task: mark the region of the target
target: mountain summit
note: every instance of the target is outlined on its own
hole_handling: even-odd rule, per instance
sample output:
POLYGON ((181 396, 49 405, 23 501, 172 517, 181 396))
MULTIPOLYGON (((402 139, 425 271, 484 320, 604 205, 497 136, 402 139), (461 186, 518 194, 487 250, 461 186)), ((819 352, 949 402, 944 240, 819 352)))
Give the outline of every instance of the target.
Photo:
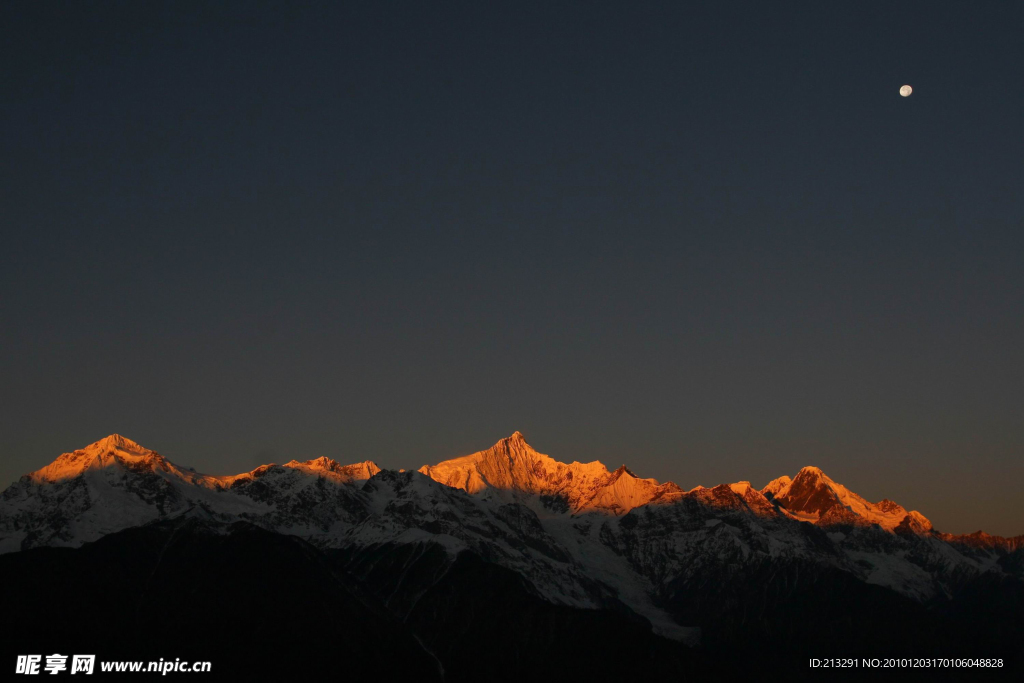
POLYGON ((674 484, 659 484, 656 480, 638 478, 624 466, 612 473, 599 461, 562 463, 533 449, 517 430, 510 436, 499 441, 489 449, 432 465, 425 465, 417 471, 440 483, 475 494, 490 490, 543 496, 549 504, 574 512, 598 510, 621 515, 640 505, 644 505, 668 493, 682 491, 674 484))
POLYGON ((110 467, 120 468, 145 469, 162 466, 165 462, 161 456, 137 443, 118 434, 112 434, 81 449, 61 455, 50 464, 27 475, 34 482, 56 482, 76 477, 88 470, 100 470, 110 467))
POLYGON ((886 530, 893 531, 905 523, 915 530, 931 530, 931 522, 917 511, 908 512, 901 506, 887 499, 874 504, 832 480, 820 468, 809 466, 801 469, 789 483, 779 479, 773 481, 765 490, 776 487, 772 500, 794 517, 808 521, 815 521, 824 526, 839 524, 856 524, 867 525, 876 524, 886 530))

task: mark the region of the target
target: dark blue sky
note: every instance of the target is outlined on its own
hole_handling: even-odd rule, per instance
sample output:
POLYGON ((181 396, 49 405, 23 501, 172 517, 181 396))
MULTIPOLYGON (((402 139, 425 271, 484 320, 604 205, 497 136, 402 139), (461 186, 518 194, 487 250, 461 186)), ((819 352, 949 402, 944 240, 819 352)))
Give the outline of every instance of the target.
POLYGON ((24 2, 0 7, 0 279, 2 483, 114 431, 186 464, 215 473, 243 471, 266 461, 320 456, 406 468, 477 450, 518 429, 539 449, 564 461, 597 459, 687 487, 749 478, 757 485, 811 463, 873 500, 887 496, 927 514, 942 530, 1024 534, 1024 140, 1024 8, 1018 3, 450 3, 198 4, 24 2))

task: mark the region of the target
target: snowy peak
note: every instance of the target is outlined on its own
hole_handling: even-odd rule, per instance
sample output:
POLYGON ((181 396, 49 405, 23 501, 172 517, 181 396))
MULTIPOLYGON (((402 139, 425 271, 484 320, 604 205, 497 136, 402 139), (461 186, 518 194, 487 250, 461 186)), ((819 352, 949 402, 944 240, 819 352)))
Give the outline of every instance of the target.
POLYGON ((828 477, 819 467, 804 467, 789 483, 783 483, 786 477, 774 480, 762 492, 779 487, 771 498, 790 515, 804 521, 812 521, 820 526, 851 525, 866 526, 876 524, 889 531, 906 531, 916 533, 926 533, 932 529, 931 522, 917 511, 909 512, 899 504, 887 499, 874 504, 828 477))
POLYGON ((86 447, 84 450, 118 450, 133 453, 144 454, 153 452, 130 439, 116 433, 108 436, 86 447))
POLYGON ((592 510, 615 514, 623 514, 633 508, 647 503, 672 490, 680 490, 673 484, 659 484, 655 479, 639 479, 624 465, 612 473, 599 461, 563 463, 533 449, 518 431, 484 451, 420 468, 419 472, 440 483, 475 494, 488 490, 540 496, 556 509, 560 508, 575 513, 592 510))
POLYGON ((615 470, 612 474, 616 479, 625 475, 626 476, 636 479, 636 475, 623 463, 620 467, 615 470))
POLYGON ((815 466, 804 466, 797 474, 790 483, 791 485, 797 482, 808 483, 819 483, 827 485, 832 485, 836 483, 819 468, 815 466))
POLYGON ((110 468, 140 471, 158 469, 167 470, 173 467, 159 454, 142 446, 137 443, 118 434, 112 434, 81 449, 60 455, 50 464, 26 476, 31 482, 58 482, 76 477, 88 471, 104 470, 110 468))
POLYGON ((375 462, 367 460, 359 463, 343 466, 341 470, 342 474, 349 477, 353 480, 360 481, 367 480, 381 471, 381 469, 375 462))
POLYGON ((338 462, 325 456, 305 461, 292 460, 285 464, 286 467, 305 467, 313 470, 328 471, 336 471, 342 467, 338 462))
POLYGON ((302 462, 293 460, 285 464, 284 467, 301 471, 307 474, 322 476, 343 482, 358 481, 365 481, 382 470, 372 461, 368 461, 347 465, 343 465, 328 457, 322 456, 318 458, 302 462))
POLYGON ((745 511, 760 517, 774 516, 778 515, 773 505, 762 493, 751 486, 750 482, 742 481, 731 484, 723 484, 710 488, 699 486, 687 492, 685 496, 694 499, 711 508, 722 510, 745 511))
POLYGON ((738 495, 742 496, 748 491, 752 488, 750 481, 743 481, 735 483, 729 485, 730 489, 738 495))
MULTIPOLYGON (((255 480, 274 469, 281 470, 281 466, 270 464, 263 465, 250 472, 219 476, 199 474, 192 469, 178 466, 159 454, 120 434, 112 434, 81 449, 60 455, 50 464, 25 476, 26 481, 37 484, 67 481, 89 473, 107 472, 116 478, 126 471, 136 474, 157 474, 166 479, 178 481, 184 484, 214 489, 228 488, 237 482, 255 480)), ((310 475, 317 475, 342 483, 367 480, 381 470, 372 460, 344 466, 326 456, 302 462, 293 460, 283 466, 310 475)))
MULTIPOLYGON (((933 529, 932 523, 923 515, 917 511, 911 511, 904 515, 900 523, 893 529, 896 531, 913 533, 918 534, 925 534, 931 532, 933 529)), ((901 506, 900 510, 906 512, 901 506)))
MULTIPOLYGON (((440 483, 472 493, 477 493, 487 489, 510 490, 531 493, 544 493, 567 478, 572 481, 574 474, 563 470, 568 467, 546 455, 539 453, 528 444, 521 433, 517 431, 510 436, 500 440, 489 449, 432 465, 425 465, 417 471, 440 483)), ((590 476, 607 476, 609 471, 597 462, 591 464, 590 476)))
POLYGON ((760 490, 761 494, 768 498, 774 498, 782 490, 791 484, 792 480, 788 475, 784 475, 773 480, 760 490))
POLYGON ((776 501, 792 512, 801 512, 820 516, 833 506, 840 503, 840 498, 834 487, 835 482, 825 475, 823 471, 816 467, 803 467, 793 480, 781 488, 775 496, 776 501))
POLYGON ((667 500, 668 494, 681 494, 681 489, 672 482, 661 484, 654 479, 641 479, 634 474, 623 464, 621 467, 609 474, 604 481, 598 481, 596 486, 589 490, 579 490, 575 510, 580 511, 592 510, 619 515, 624 514, 637 507, 661 500, 667 500))

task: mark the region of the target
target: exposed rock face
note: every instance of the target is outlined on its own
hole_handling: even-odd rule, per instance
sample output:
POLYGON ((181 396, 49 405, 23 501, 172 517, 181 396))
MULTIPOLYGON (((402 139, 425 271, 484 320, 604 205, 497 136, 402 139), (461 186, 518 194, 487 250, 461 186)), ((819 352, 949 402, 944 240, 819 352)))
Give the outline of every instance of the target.
POLYGON ((876 525, 891 532, 900 526, 910 516, 904 528, 928 530, 932 525, 923 515, 915 511, 908 513, 903 507, 886 498, 875 505, 829 478, 818 467, 808 467, 802 468, 795 478, 787 483, 780 479, 774 481, 765 489, 774 488, 772 500, 793 515, 806 521, 814 521, 822 526, 849 524, 867 526, 876 525))
POLYGON ((958 535, 943 533, 936 534, 940 538, 957 546, 981 550, 1002 550, 1008 552, 1024 549, 1024 535, 1009 537, 1002 537, 988 534, 980 530, 970 534, 958 535))

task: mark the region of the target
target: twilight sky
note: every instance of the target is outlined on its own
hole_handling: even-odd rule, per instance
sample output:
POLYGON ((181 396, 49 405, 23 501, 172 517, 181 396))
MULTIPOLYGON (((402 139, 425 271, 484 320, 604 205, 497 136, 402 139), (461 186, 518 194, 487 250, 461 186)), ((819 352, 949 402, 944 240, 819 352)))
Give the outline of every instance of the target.
POLYGON ((872 500, 888 497, 928 515, 941 531, 1024 534, 1024 4, 1001 2, 330 3, 300 9, 295 3, 4 3, 0 8, 0 379, 0 485, 115 431, 203 472, 234 473, 266 462, 320 456, 409 468, 485 448, 518 428, 537 449, 565 461, 595 459, 687 487, 748 479, 758 486, 810 463, 872 500))

